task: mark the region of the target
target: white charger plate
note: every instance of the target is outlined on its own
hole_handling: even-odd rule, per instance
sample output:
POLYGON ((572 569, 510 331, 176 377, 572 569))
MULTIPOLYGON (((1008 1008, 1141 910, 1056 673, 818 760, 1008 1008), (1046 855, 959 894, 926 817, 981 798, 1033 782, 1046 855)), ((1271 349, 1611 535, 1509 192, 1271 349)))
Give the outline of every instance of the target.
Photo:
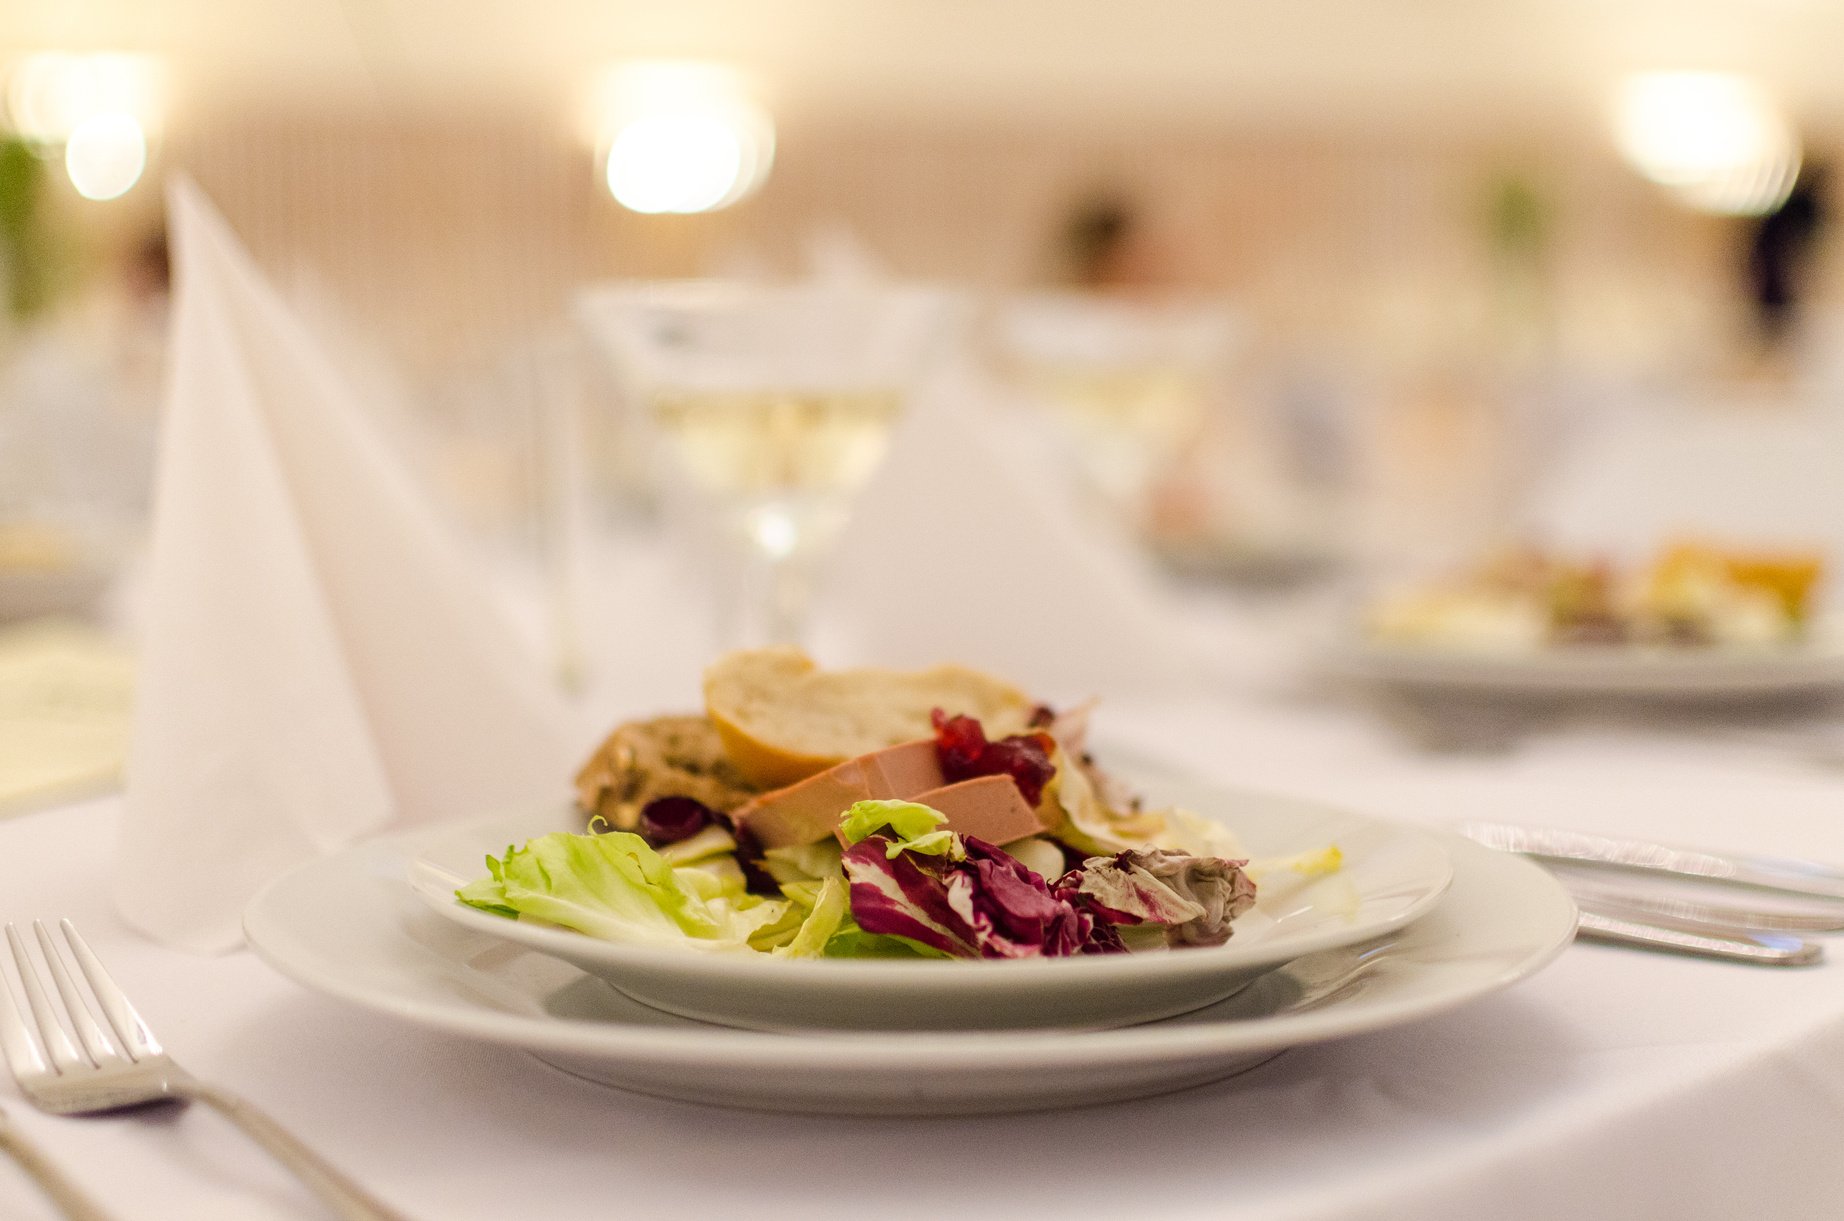
POLYGON ((1431 910, 1451 881, 1452 871, 1443 845, 1422 831, 1295 799, 1167 782, 1158 798, 1222 819, 1256 857, 1276 857, 1338 845, 1345 859, 1342 870, 1304 883, 1284 873, 1258 889, 1257 906, 1234 922, 1232 938, 1222 946, 1161 952, 1000 961, 776 959, 769 956, 619 944, 546 924, 518 921, 461 905, 453 897, 457 881, 484 875, 484 856, 546 832, 577 827, 581 817, 566 809, 471 824, 427 835, 408 877, 416 892, 440 915, 470 930, 557 956, 659 1010, 718 1024, 757 1029, 955 1030, 1117 1026, 1171 1017, 1222 999, 1277 965, 1311 953, 1361 942, 1406 925, 1431 910))
POLYGON ((435 833, 427 831, 372 842, 306 865, 266 889, 245 912, 249 942, 266 962, 311 990, 435 1031, 518 1048, 579 1077, 645 1094, 727 1106, 832 1114, 922 1115, 1012 1112, 1105 1102, 1159 1094, 1232 1076, 1295 1046, 1358 1035, 1437 1015, 1522 979, 1549 963, 1572 939, 1576 909, 1563 888, 1539 866, 1444 833, 1434 834, 1454 865, 1453 885, 1432 913, 1374 942, 1310 954, 1270 972, 1229 1000, 1168 1021, 1114 1030, 878 1034, 835 1032, 777 1034, 712 1027, 652 1010, 558 959, 441 918, 403 884, 405 870, 435 833))
POLYGON ((1592 695, 1623 698, 1671 698, 1693 700, 1791 695, 1844 685, 1844 627, 1832 621, 1814 623, 1805 638, 1791 644, 1750 647, 1717 645, 1674 648, 1662 646, 1588 645, 1496 650, 1385 643, 1353 635, 1326 649, 1324 665, 1340 677, 1399 687, 1472 694, 1521 696, 1592 695))

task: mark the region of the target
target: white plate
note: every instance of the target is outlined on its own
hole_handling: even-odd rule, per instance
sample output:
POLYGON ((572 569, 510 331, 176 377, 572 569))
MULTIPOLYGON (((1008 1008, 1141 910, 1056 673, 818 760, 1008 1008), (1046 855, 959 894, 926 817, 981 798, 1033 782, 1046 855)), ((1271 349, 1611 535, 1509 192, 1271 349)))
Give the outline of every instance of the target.
POLYGON ((618 944, 543 924, 521 922, 461 905, 453 899, 456 877, 484 876, 483 857, 546 832, 580 826, 580 817, 567 810, 483 822, 429 834, 410 876, 415 889, 440 915, 471 930, 556 955, 655 1008, 708 1022, 758 1029, 956 1030, 1115 1026, 1166 1018, 1220 1000, 1276 965, 1310 953, 1360 942, 1408 924, 1431 909, 1452 879, 1444 847, 1421 831, 1294 799, 1167 783, 1158 798, 1222 819, 1256 857, 1281 856, 1337 844, 1345 856, 1344 869, 1299 886, 1283 875, 1259 890, 1256 907, 1236 920, 1226 945, 1165 952, 1004 961, 796 960, 618 944))
POLYGON ((1786 695, 1844 685, 1844 631, 1835 623, 1816 624, 1804 640, 1786 645, 1685 647, 1586 645, 1515 651, 1470 650, 1429 645, 1388 644, 1362 639, 1344 642, 1328 650, 1328 667, 1344 677, 1396 686, 1479 694, 1520 695, 1588 695, 1709 700, 1726 697, 1786 695))
POLYGON ((1547 964, 1570 942, 1576 917, 1573 904, 1556 880, 1523 858, 1492 852, 1453 835, 1436 835, 1454 865, 1453 887, 1430 915, 1380 942, 1311 954, 1263 976, 1232 999, 1164 1023, 1104 1031, 771 1034, 705 1026, 653 1010, 559 960, 443 920, 404 887, 404 871, 433 835, 428 831, 360 846, 301 868, 265 890, 245 912, 249 942, 266 962, 310 989, 429 1029, 523 1049, 575 1075, 651 1095, 731 1106, 836 1114, 956 1114, 1030 1110, 1142 1097, 1224 1078, 1298 1045, 1357 1035, 1428 1017, 1514 983, 1547 964))

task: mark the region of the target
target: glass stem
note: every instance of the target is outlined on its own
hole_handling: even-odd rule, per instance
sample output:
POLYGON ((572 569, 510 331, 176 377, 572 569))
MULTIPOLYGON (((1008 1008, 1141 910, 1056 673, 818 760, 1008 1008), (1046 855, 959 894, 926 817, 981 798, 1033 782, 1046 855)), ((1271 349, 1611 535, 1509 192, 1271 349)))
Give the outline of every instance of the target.
POLYGON ((809 611, 812 604, 816 564, 810 555, 798 554, 769 562, 766 631, 767 643, 807 645, 809 611))
POLYGON ((775 644, 806 645, 809 615, 817 573, 819 552, 787 511, 766 506, 748 513, 742 523, 748 563, 738 594, 732 637, 748 647, 775 644))

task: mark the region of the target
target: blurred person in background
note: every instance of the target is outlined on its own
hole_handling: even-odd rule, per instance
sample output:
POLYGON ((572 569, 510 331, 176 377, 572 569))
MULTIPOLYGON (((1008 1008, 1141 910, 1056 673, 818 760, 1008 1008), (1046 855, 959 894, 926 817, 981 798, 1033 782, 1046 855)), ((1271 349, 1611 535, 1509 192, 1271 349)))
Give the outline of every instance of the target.
POLYGON ((1802 319, 1804 304, 1825 235, 1828 219, 1827 195, 1828 171, 1821 165, 1807 165, 1782 206, 1753 222, 1746 244, 1745 272, 1755 328, 1764 358, 1771 359, 1782 352, 1795 337, 1802 319))
POLYGON ((1061 281, 1078 290, 1102 292, 1145 289, 1169 285, 1173 278, 1163 249, 1148 236, 1138 213, 1126 199, 1111 193, 1096 192, 1075 205, 1058 234, 1057 262, 1061 281))

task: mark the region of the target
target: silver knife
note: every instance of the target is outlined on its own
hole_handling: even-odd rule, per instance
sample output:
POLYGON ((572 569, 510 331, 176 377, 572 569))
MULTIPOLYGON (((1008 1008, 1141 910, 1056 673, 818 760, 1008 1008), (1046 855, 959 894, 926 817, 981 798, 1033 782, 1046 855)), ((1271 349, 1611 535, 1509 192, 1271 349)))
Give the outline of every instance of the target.
POLYGON ((1811 965, 1823 961, 1823 945, 1790 934, 1750 933, 1739 929, 1720 932, 1699 932, 1684 928, 1670 928, 1632 921, 1584 907, 1580 909, 1577 938, 1652 949, 1656 949, 1758 965, 1791 966, 1811 965))
POLYGON ((1795 859, 1718 853, 1645 841, 1623 839, 1575 831, 1487 822, 1469 822, 1460 828, 1461 833, 1486 846, 1542 858, 1613 867, 1653 874, 1697 879, 1844 902, 1844 870, 1816 862, 1795 859))
POLYGON ((1844 904, 1821 902, 1797 909, 1779 906, 1769 909, 1701 902, 1673 896, 1639 893, 1622 887, 1589 882, 1582 871, 1564 867, 1556 874, 1579 902, 1606 914, 1621 916, 1648 923, 1680 923, 1761 931, 1806 933, 1844 931, 1844 904))

